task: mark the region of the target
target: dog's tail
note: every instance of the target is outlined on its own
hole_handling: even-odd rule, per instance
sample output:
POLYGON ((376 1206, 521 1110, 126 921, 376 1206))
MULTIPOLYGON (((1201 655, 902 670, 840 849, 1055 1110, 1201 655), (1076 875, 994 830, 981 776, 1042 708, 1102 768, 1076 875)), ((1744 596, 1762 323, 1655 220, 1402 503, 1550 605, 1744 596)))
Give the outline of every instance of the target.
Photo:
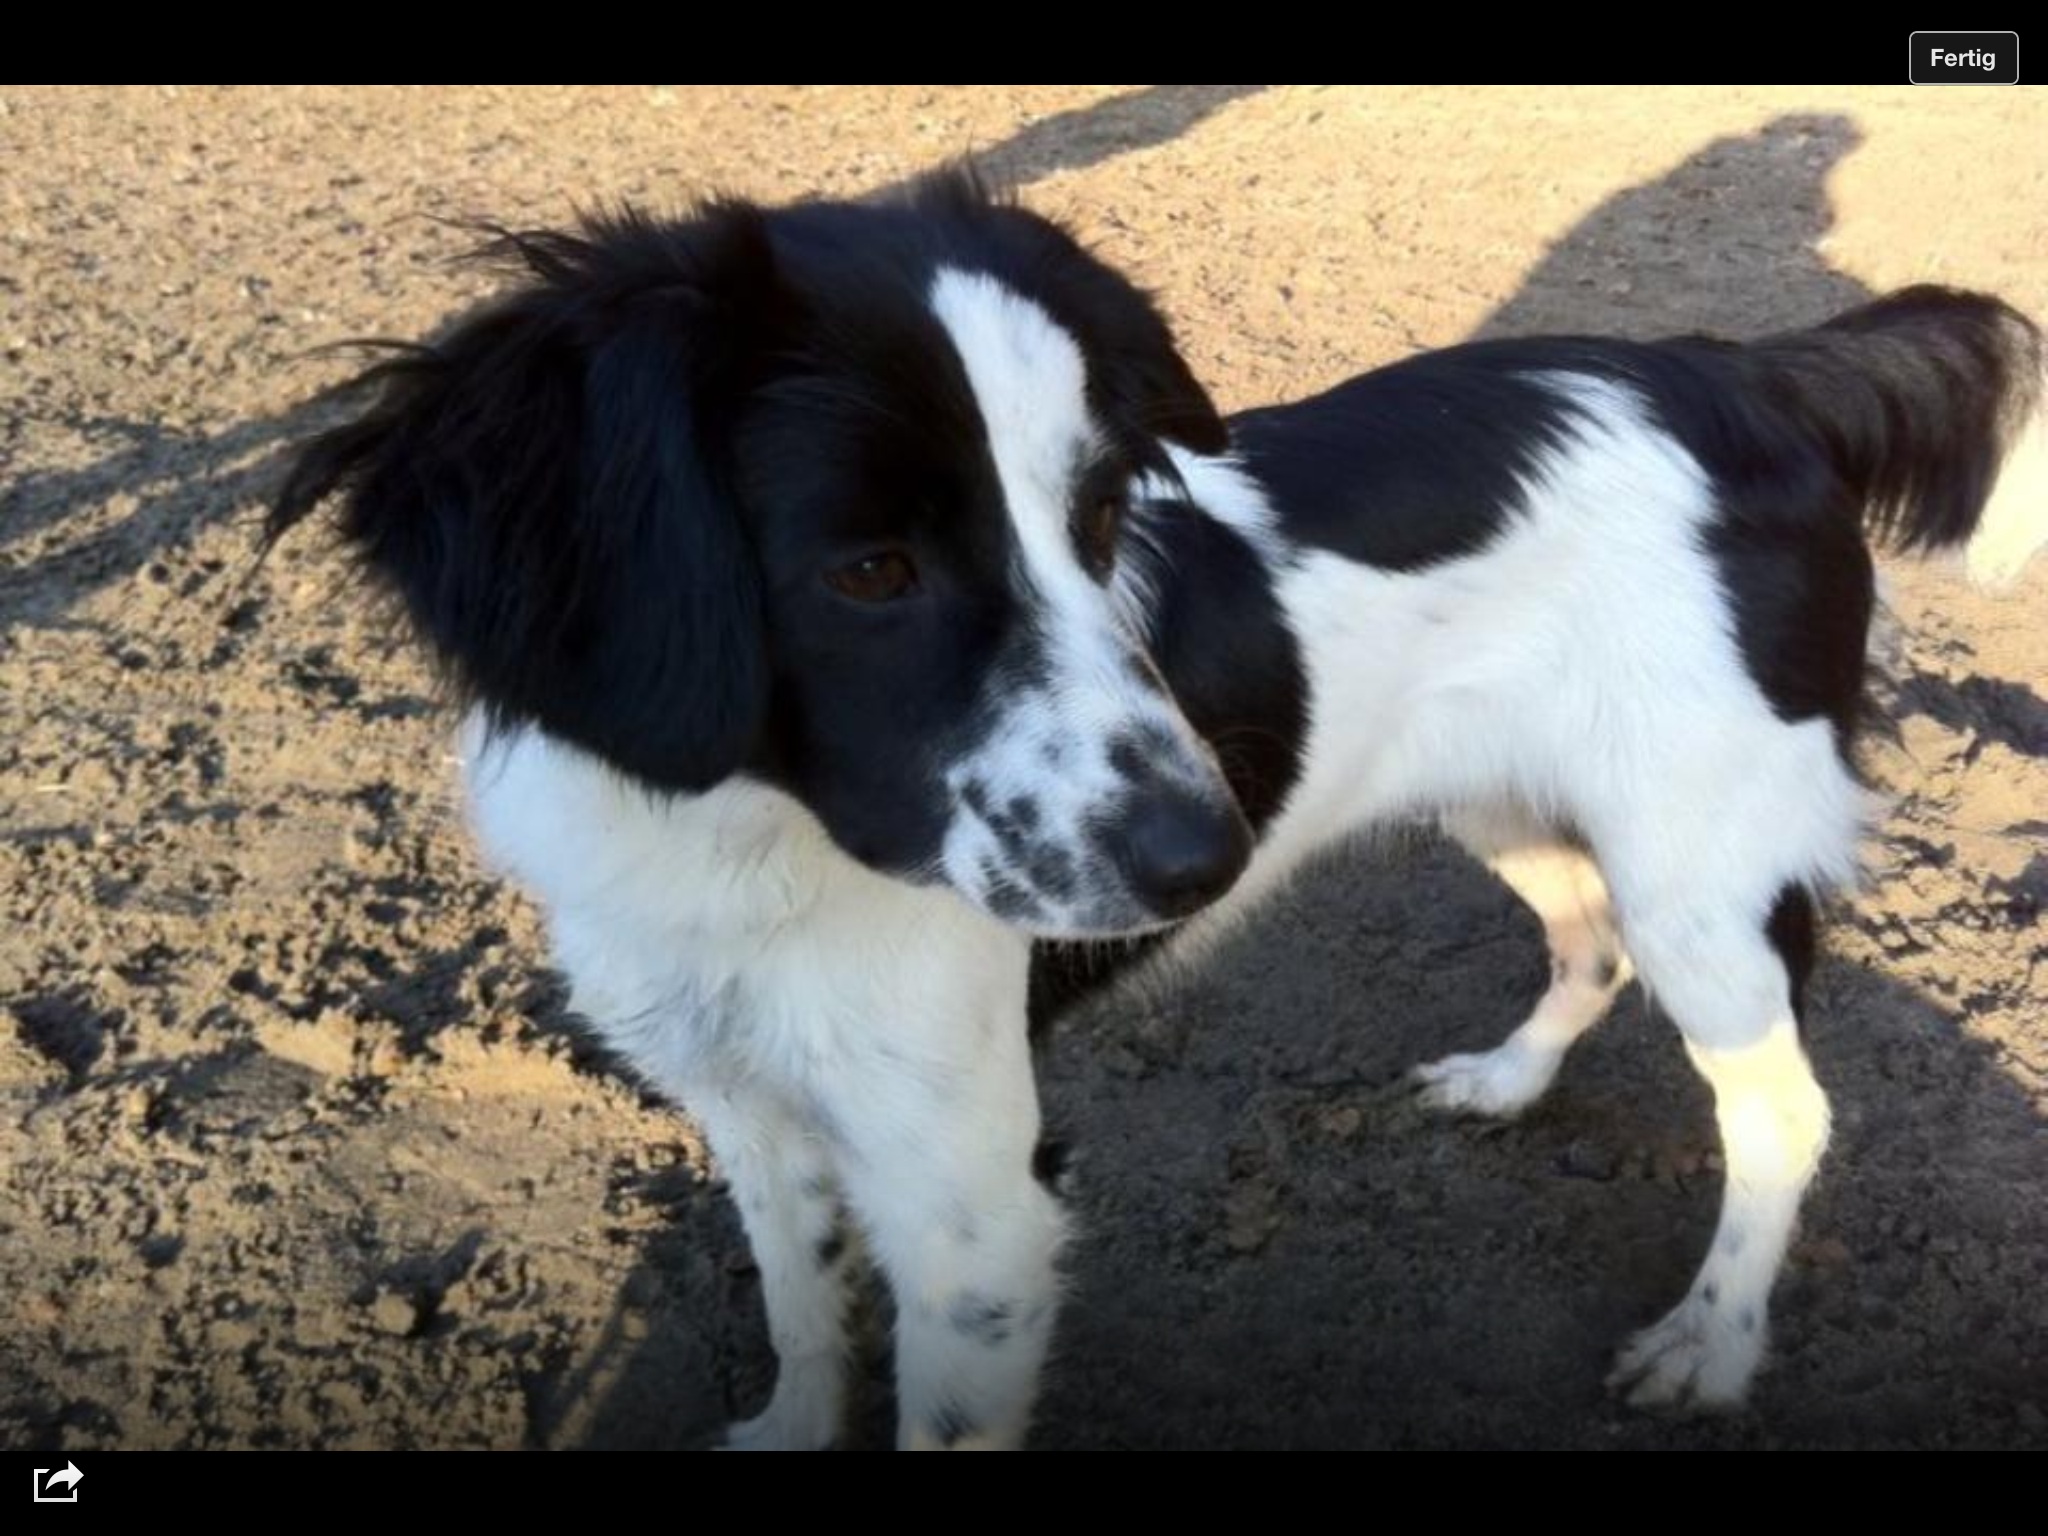
POLYGON ((1798 417, 1820 438, 1843 481, 1862 495, 1866 526, 1879 541, 1903 552, 1923 553, 1963 546, 1972 578, 1989 585, 2009 583, 2048 540, 2048 356, 2040 330, 2014 309, 1992 296, 1922 285, 1898 292, 1810 330, 1769 338, 1753 350, 1798 417))

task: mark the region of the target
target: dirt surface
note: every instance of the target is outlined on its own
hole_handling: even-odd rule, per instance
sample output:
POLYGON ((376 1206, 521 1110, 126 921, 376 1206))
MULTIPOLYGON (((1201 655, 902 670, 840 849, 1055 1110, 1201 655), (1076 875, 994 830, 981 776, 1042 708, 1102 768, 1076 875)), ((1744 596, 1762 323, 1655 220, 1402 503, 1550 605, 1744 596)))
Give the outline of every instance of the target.
MULTIPOLYGON (((66 1453, 111 1446, 695 1446, 762 1400, 770 1375, 755 1274, 704 1152, 687 1125, 578 1044, 524 904, 480 873, 451 807, 445 727, 415 656, 349 598, 320 539, 303 536, 252 572, 252 524, 283 445, 324 419, 302 403, 345 364, 309 350, 347 336, 418 336, 485 289, 439 214, 558 222, 575 206, 728 187, 768 198, 866 192, 969 149, 1162 293, 1198 370, 1230 406, 1298 394, 1425 345, 1549 329, 1747 333, 1814 321, 1867 293, 1925 278, 1989 287, 2048 317, 2048 95, 2024 90, 1542 92, 1213 88, 701 93, 681 88, 608 91, 5 91, 0 109, 0 859, 0 1444, 66 1453)), ((1894 566, 1896 739, 1869 753, 1890 804, 1870 845, 1871 887, 1837 910, 1810 1033, 1839 1129, 1779 1295, 1776 1355, 1748 1415, 1700 1424, 1640 1417, 1601 1391, 1611 1347, 1678 1298, 1707 1240, 1719 1183, 1708 1106, 1671 1032, 1632 992, 1539 1108, 1510 1127, 1438 1123, 1409 1104, 1401 1074, 1418 1060, 1500 1038, 1542 985, 1537 928, 1475 866, 1418 837, 1333 864, 1172 993, 1108 998, 1063 1030, 1043 1073, 1049 1115, 1081 1148, 1071 1295, 1034 1442, 1045 1447, 1988 1445, 2048 1444, 2048 576, 1994 598, 1945 571, 1894 566)), ((876 1381, 862 1438, 887 1439, 887 1394, 876 1381)))

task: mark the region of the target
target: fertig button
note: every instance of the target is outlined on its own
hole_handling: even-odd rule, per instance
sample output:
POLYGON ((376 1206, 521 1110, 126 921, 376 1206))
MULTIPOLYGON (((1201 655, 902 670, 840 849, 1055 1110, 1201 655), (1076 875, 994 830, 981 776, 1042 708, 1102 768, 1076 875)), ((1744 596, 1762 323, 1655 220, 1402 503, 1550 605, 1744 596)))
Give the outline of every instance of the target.
POLYGON ((2009 85, 2018 83, 2018 39, 2015 31, 1934 32, 1917 31, 1910 34, 1908 80, 1914 84, 1933 85, 1990 84, 2009 85))

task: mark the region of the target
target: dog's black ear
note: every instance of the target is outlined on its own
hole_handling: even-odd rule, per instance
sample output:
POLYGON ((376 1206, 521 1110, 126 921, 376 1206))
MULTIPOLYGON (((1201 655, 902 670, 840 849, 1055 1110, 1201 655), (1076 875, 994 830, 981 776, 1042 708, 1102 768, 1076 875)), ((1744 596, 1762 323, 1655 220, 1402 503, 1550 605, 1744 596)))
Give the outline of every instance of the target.
POLYGON ((406 350, 362 376, 378 393, 364 414, 304 447, 277 497, 269 524, 273 540, 332 492, 340 494, 339 529, 364 567, 399 600, 463 696, 499 724, 529 721, 662 789, 700 791, 745 762, 763 727, 769 686, 758 572, 729 474, 727 444, 756 343, 751 331, 773 289, 772 260, 755 210, 731 205, 673 225, 626 214, 587 223, 579 234, 506 237, 532 280, 432 345, 406 350))
POLYGON ((1223 454, 1229 446, 1228 429, 1209 396, 1185 362, 1167 324, 1146 297, 1137 294, 1138 307, 1120 306, 1105 318, 1091 338, 1092 345, 1102 349, 1092 371, 1091 386, 1101 398, 1100 407, 1113 423, 1128 425, 1201 454, 1223 454))

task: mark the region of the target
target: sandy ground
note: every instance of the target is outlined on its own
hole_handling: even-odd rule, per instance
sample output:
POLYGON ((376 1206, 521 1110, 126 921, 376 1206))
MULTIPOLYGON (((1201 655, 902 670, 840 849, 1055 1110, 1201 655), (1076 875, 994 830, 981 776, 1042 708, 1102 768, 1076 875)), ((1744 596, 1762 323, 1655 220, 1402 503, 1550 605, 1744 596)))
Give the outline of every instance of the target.
MULTIPOLYGON (((1751 332, 1815 320, 1869 292, 1924 278, 1986 286, 2048 316, 2048 96, 2026 90, 1540 92, 1214 88, 700 93, 680 88, 609 91, 8 91, 0 95, 0 1004, 0 1444, 63 1453, 113 1446, 700 1446, 770 1380, 755 1271, 691 1129, 578 1045, 525 906, 480 873, 450 807, 444 727, 416 658, 362 615, 315 537, 253 571, 251 527, 284 445, 323 419, 301 403, 344 365, 308 350, 346 336, 417 336, 484 290, 439 214, 559 221, 575 206, 731 187, 764 197, 865 192, 970 149, 1163 293, 1199 371, 1231 406, 1300 393, 1423 346, 1540 329, 1751 332)), ((1082 1149, 1072 1293, 1034 1442, 1045 1447, 2035 1445, 2048 1443, 2048 656, 2040 621, 2048 570, 2004 597, 1896 566, 1895 740, 1870 751, 1892 805, 1871 845, 1872 886, 1837 911, 1811 1032, 1839 1131, 1779 1295, 1778 1350, 1749 1415, 1701 1424, 1639 1417, 1602 1394, 1610 1347, 1677 1298, 1707 1239, 1719 1182, 1707 1105, 1669 1029, 1632 993, 1539 1109, 1509 1128, 1437 1123, 1409 1104, 1400 1077, 1415 1061, 1500 1037, 1541 986, 1535 926, 1473 866, 1419 838, 1338 862, 1170 996, 1109 998, 1066 1027, 1045 1065, 1048 1112, 1082 1149)), ((876 1373, 861 1438, 887 1439, 887 1393, 876 1373)))

